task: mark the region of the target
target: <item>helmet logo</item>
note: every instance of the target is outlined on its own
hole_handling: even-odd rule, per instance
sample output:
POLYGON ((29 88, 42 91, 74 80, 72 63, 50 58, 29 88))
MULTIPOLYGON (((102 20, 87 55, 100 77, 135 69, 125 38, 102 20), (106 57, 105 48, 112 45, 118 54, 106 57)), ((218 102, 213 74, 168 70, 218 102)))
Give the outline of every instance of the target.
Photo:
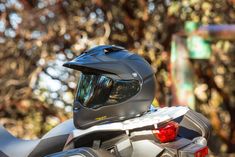
POLYGON ((107 119, 107 116, 103 116, 99 117, 96 117, 95 120, 98 121, 107 119))
POLYGON ((137 73, 132 73, 133 78, 134 77, 137 77, 137 73))

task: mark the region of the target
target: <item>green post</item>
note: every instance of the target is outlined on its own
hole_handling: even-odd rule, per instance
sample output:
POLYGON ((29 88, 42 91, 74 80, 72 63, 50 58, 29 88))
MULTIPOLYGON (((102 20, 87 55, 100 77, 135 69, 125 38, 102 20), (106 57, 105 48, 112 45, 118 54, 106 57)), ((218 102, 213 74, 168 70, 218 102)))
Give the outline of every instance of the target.
MULTIPOLYGON (((192 35, 187 38, 187 46, 189 53, 189 58, 192 59, 209 59, 211 55, 211 45, 209 41, 204 39, 201 37, 197 35, 192 35)), ((199 24, 191 21, 187 21, 185 24, 185 31, 188 35, 189 34, 195 31, 199 28, 199 24)))
POLYGON ((182 36, 174 35, 172 39, 171 48, 171 76, 173 85, 172 89, 173 87, 173 103, 179 105, 188 106, 193 109, 195 109, 194 85, 194 77, 193 68, 191 63, 188 57, 188 51, 186 43, 186 39, 182 36))

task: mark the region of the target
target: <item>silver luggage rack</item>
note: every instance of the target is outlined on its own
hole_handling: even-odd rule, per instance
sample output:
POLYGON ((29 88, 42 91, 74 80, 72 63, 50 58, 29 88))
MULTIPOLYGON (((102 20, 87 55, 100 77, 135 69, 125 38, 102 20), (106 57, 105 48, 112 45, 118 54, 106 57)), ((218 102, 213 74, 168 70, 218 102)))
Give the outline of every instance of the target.
POLYGON ((81 129, 76 129, 72 131, 65 145, 66 145, 72 142, 72 140, 76 138, 76 137, 80 137, 94 132, 111 131, 124 131, 128 132, 130 130, 139 128, 153 125, 156 127, 163 123, 177 118, 184 115, 190 109, 187 107, 179 106, 175 107, 169 107, 159 108, 155 111, 153 112, 149 112, 139 117, 137 117, 120 122, 116 122, 107 124, 97 125, 83 130, 81 129))

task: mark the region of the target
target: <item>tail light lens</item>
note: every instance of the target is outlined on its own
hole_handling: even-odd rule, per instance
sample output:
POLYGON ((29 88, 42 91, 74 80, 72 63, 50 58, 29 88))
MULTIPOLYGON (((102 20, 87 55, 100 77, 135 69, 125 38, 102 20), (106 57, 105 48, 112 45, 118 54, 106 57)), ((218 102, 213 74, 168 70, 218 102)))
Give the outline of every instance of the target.
POLYGON ((179 127, 178 123, 171 121, 173 122, 170 122, 164 125, 159 128, 155 128, 157 129, 153 130, 153 133, 158 140, 162 143, 173 141, 174 141, 177 136, 178 132, 178 127, 179 127))
POLYGON ((194 153, 194 157, 206 157, 208 154, 208 147, 207 146, 203 148, 194 153))

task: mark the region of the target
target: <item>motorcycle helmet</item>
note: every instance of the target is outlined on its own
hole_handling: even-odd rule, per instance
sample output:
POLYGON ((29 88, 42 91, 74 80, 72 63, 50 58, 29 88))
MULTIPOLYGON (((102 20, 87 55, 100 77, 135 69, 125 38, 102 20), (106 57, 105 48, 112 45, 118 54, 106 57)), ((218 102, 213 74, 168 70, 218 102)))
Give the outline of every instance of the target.
POLYGON ((95 47, 84 52, 73 60, 65 63, 63 66, 80 71, 81 72, 78 84, 73 108, 74 124, 77 128, 84 129, 94 125, 118 121, 135 117, 147 112, 154 98, 155 92, 155 76, 153 71, 148 62, 138 55, 130 52, 127 50, 118 46, 104 45, 95 47))

